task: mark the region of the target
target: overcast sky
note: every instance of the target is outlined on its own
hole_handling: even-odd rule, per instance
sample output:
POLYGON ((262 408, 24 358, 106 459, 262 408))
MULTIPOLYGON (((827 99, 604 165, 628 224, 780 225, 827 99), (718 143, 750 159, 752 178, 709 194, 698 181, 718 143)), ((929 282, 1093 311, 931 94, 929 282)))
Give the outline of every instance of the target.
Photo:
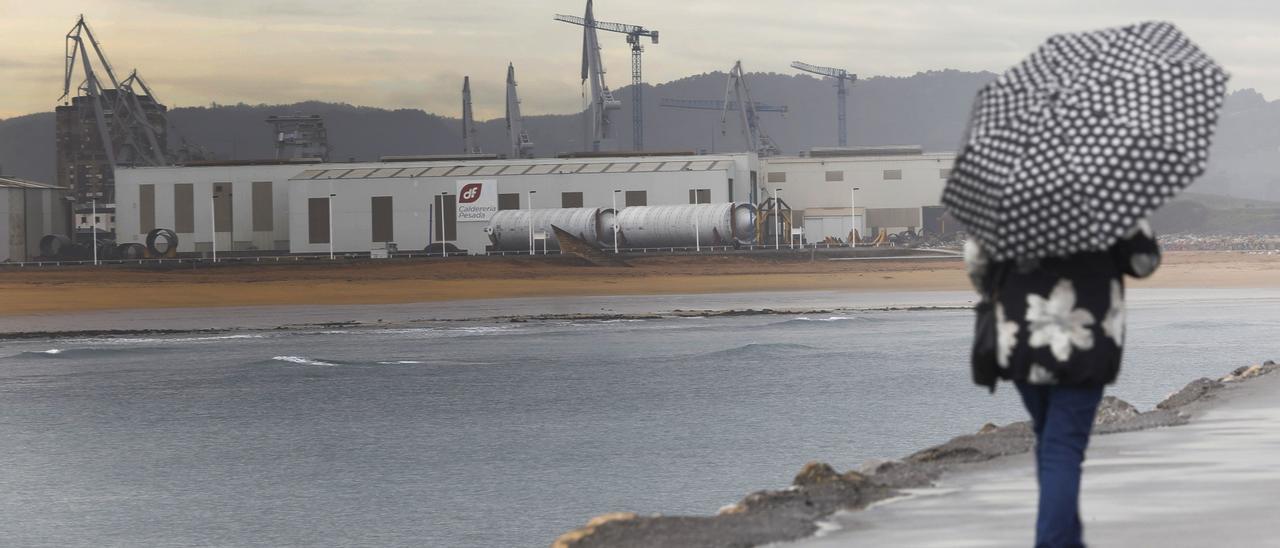
MULTIPOLYGON (((311 99, 393 108, 418 108, 445 115, 457 115, 462 75, 471 75, 477 118, 501 116, 506 62, 515 62, 525 114, 566 113, 582 108, 579 74, 581 29, 551 20, 555 13, 581 15, 586 0, 365 0, 0 0, 0 118, 53 109, 62 90, 64 37, 82 10, 118 73, 137 68, 163 102, 172 107, 224 103, 287 103, 311 99)), ((934 69, 1001 71, 1027 54, 1048 35, 1154 19, 1172 20, 1233 74, 1232 88, 1255 88, 1271 98, 1280 96, 1280 75, 1276 61, 1280 46, 1280 2, 1269 0, 741 0, 597 0, 596 15, 599 20, 638 24, 661 31, 661 43, 645 49, 645 80, 652 83, 728 68, 739 58, 749 71, 791 72, 791 60, 846 68, 862 76, 903 76, 934 69)), ((608 83, 615 89, 629 83, 629 50, 622 34, 601 33, 608 83)))

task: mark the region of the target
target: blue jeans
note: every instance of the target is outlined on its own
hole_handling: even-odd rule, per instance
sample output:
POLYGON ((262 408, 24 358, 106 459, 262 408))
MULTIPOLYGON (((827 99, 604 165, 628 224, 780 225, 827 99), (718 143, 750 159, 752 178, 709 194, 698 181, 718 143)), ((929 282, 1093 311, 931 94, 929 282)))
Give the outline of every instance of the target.
POLYGON ((1016 386, 1032 419, 1037 442, 1035 452, 1040 493, 1036 526, 1036 547, 1083 547, 1082 528, 1079 516, 1079 500, 1081 468, 1097 408, 1103 395, 1103 387, 1053 386, 1031 385, 1019 382, 1016 386))

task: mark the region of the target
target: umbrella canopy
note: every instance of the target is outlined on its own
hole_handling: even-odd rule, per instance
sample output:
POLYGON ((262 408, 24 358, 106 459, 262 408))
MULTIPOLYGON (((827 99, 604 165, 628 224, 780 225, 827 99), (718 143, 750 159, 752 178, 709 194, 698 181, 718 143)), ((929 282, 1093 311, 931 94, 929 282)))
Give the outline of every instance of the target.
POLYGON ((1017 64, 980 91, 964 143, 943 192, 943 203, 995 260, 1032 259, 1108 249, 1134 225, 1199 176, 1205 169, 1210 141, 1225 94, 1226 73, 1170 23, 1155 22, 1099 31, 1053 36, 1021 64, 1017 64))

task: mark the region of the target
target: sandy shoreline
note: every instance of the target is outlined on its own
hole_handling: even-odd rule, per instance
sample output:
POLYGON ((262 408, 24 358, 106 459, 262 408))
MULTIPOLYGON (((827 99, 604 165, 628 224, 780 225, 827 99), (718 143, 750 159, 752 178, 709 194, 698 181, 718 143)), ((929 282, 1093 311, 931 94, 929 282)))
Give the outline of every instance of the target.
MULTIPOLYGON (((0 316, 175 308, 205 308, 303 305, 377 305, 534 297, 705 294, 775 291, 968 291, 961 262, 955 258, 916 260, 835 261, 803 254, 783 254, 639 257, 630 259, 631 267, 584 266, 571 257, 482 257, 441 260, 378 262, 368 261, 322 265, 234 265, 166 268, 106 268, 0 269, 0 316)), ((1134 283, 1134 287, 1171 288, 1280 288, 1280 257, 1232 252, 1173 252, 1166 254, 1165 264, 1153 278, 1134 283)))

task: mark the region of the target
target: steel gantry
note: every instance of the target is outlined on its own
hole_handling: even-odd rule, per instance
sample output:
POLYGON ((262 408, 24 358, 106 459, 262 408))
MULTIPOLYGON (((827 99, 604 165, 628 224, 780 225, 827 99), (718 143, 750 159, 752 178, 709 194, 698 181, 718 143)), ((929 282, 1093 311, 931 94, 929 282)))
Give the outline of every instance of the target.
POLYGON ((513 64, 509 64, 507 75, 506 124, 508 135, 511 158, 533 158, 533 144, 527 132, 523 127, 523 120, 520 111, 520 102, 517 91, 517 86, 513 64))
POLYGON ((464 81, 462 91, 462 116, 463 154, 480 154, 481 150, 476 137, 476 131, 475 122, 473 117, 471 93, 469 81, 469 76, 464 76, 464 81))
POLYGON ((837 95, 837 115, 838 123, 837 136, 838 146, 847 146, 847 130, 846 107, 848 90, 846 82, 851 83, 856 82, 857 78, 856 74, 851 73, 844 69, 817 66, 796 61, 790 65, 795 69, 832 78, 836 81, 837 95))
MULTIPOLYGON (((644 50, 642 39, 648 37, 653 45, 659 43, 659 32, 636 25, 598 21, 593 18, 592 1, 588 0, 585 18, 565 15, 556 15, 554 20, 584 26, 584 45, 583 80, 588 80, 588 49, 594 57, 594 63, 600 66, 599 71, 602 75, 604 71, 599 58, 599 48, 594 29, 625 34, 627 43, 631 45, 632 61, 632 100, 633 150, 644 151, 643 122, 643 99, 642 54, 644 50)), ((593 85, 593 108, 599 90, 593 85)), ((608 88, 604 86, 603 93, 608 94, 608 88)), ((604 82, 601 76, 601 87, 604 82)))
POLYGON ((66 36, 65 55, 64 92, 59 100, 67 98, 71 93, 76 64, 79 60, 85 79, 76 89, 79 94, 91 101, 97 127, 108 161, 113 166, 122 163, 147 166, 160 166, 168 164, 166 143, 161 142, 157 134, 166 130, 167 122, 163 109, 151 109, 151 113, 158 118, 159 132, 150 119, 134 87, 135 83, 153 103, 158 104, 147 85, 134 71, 123 81, 118 80, 110 63, 82 14, 66 36), (90 47, 111 87, 107 88, 94 70, 91 60, 90 47))
POLYGON ((761 156, 771 156, 780 153, 780 149, 759 123, 757 103, 752 100, 741 61, 737 61, 729 73, 722 108, 721 133, 726 134, 726 127, 727 117, 731 107, 736 107, 741 119, 744 137, 750 150, 761 156))

